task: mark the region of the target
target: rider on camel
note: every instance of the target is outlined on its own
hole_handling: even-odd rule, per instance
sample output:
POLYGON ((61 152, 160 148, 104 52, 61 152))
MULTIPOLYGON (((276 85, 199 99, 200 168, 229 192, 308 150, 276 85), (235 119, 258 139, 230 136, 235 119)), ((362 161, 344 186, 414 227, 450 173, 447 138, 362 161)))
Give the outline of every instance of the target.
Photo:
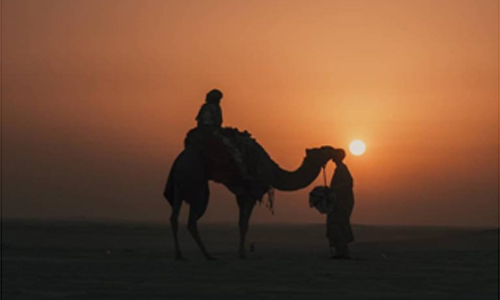
POLYGON ((216 89, 212 89, 206 96, 206 101, 202 106, 196 118, 198 128, 218 139, 227 147, 232 158, 236 165, 241 176, 246 179, 250 179, 251 177, 248 173, 241 151, 231 142, 231 140, 222 134, 222 111, 220 106, 220 102, 223 96, 222 92, 216 89))
POLYGON ((196 118, 199 127, 206 127, 210 128, 215 129, 221 128, 222 122, 222 111, 220 106, 220 102, 223 96, 222 92, 216 89, 212 89, 206 96, 206 103, 203 104, 196 118))

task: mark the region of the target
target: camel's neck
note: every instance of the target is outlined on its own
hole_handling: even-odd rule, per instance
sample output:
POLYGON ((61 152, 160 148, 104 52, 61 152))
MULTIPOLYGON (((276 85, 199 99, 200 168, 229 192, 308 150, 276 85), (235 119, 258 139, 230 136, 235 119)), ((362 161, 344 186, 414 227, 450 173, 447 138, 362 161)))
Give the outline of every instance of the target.
POLYGON ((291 191, 301 189, 306 187, 312 183, 316 178, 321 170, 321 163, 316 163, 312 160, 306 157, 303 162, 301 166, 296 170, 292 172, 281 169, 276 163, 276 167, 273 173, 272 186, 279 190, 286 191, 291 191))

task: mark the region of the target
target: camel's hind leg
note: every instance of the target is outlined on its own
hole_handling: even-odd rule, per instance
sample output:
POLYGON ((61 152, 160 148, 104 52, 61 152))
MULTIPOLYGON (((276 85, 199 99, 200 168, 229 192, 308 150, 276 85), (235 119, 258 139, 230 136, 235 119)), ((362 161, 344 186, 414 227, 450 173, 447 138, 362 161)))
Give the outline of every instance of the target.
POLYGON ((200 213, 191 207, 190 209, 190 213, 187 227, 195 241, 206 258, 208 260, 215 260, 215 258, 209 254, 203 242, 202 241, 198 231, 197 224, 198 219, 201 217, 200 213))
POLYGON ((244 195, 242 196, 237 196, 237 202, 240 210, 239 217, 240 241, 238 255, 242 259, 246 258, 246 252, 245 248, 246 238, 249 226, 249 222, 252 211, 256 201, 249 197, 244 195))
POLYGON ((182 260, 186 259, 182 256, 180 249, 178 237, 178 220, 180 211, 182 204, 182 198, 180 194, 179 188, 175 188, 174 191, 174 196, 171 215, 170 220, 171 227, 173 234, 174 241, 175 247, 175 259, 178 260, 182 260))

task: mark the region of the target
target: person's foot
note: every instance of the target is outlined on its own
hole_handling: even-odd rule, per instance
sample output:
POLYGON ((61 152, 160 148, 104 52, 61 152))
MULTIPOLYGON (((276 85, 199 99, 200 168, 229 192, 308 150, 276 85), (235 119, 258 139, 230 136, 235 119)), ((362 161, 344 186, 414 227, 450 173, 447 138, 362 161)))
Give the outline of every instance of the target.
POLYGON ((351 256, 347 255, 336 254, 336 255, 331 256, 330 259, 337 260, 350 260, 352 259, 351 256))

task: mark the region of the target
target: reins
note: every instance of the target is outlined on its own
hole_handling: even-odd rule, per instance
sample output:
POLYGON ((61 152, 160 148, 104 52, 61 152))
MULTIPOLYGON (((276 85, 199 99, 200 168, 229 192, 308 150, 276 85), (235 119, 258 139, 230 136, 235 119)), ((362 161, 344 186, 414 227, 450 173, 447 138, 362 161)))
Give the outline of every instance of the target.
POLYGON ((325 168, 326 170, 326 164, 322 166, 323 176, 324 182, 324 186, 327 187, 326 177, 326 173, 325 168))

